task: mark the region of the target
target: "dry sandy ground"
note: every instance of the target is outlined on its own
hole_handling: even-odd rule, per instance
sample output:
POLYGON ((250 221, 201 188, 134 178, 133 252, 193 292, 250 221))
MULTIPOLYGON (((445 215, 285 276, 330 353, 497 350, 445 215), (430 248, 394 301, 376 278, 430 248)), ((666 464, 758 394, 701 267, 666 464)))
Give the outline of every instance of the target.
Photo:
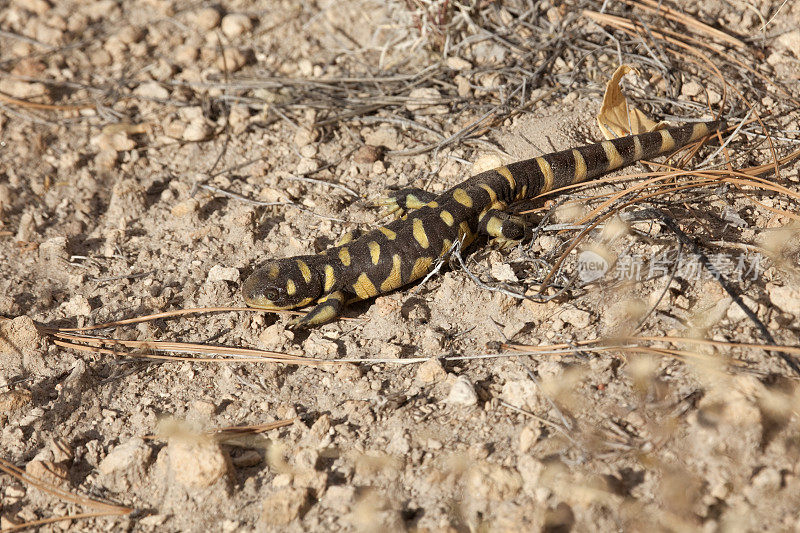
MULTIPOLYGON (((520 299, 478 285, 456 264, 419 285, 351 307, 346 319, 311 331, 290 331, 287 316, 247 312, 194 315, 95 332, 126 340, 168 340, 260 348, 327 359, 367 360, 319 367, 268 363, 157 362, 58 347, 38 326, 82 326, 179 308, 242 305, 238 284, 264 258, 322 251, 346 231, 380 220, 373 203, 387 188, 412 185, 439 192, 474 172, 473 164, 513 160, 601 139, 595 120, 605 81, 617 65, 617 44, 579 12, 601 6, 533 4, 527 38, 543 43, 566 28, 583 36, 570 42, 593 51, 585 57, 568 47, 527 90, 533 105, 469 140, 415 155, 402 153, 453 135, 509 95, 497 66, 526 60, 531 71, 548 52, 520 59, 504 40, 476 40, 450 52, 447 60, 409 3, 272 1, 211 3, 144 0, 137 2, 13 0, 0 8, 0 217, 0 449, 4 460, 67 491, 136 509, 131 515, 48 524, 43 530, 223 531, 322 530, 511 531, 676 530, 729 531, 800 530, 800 444, 797 375, 772 351, 680 343, 669 353, 620 348, 596 351, 579 343, 631 334, 763 343, 763 335, 713 278, 684 272, 574 286, 547 304, 520 299), (409 77, 415 87, 353 82, 338 98, 290 80, 365 79, 390 73, 409 77), (288 421, 284 426, 261 433, 208 437, 208 429, 288 421), (507 341, 535 347, 565 343, 564 349, 528 356, 499 349, 507 341), (327 120, 380 95, 379 109, 327 120), (413 75, 438 64, 431 78, 413 75), (37 109, 32 102, 68 107, 37 109)), ((673 194, 661 204, 712 253, 745 259, 753 275, 732 282, 779 344, 799 346, 800 282, 797 225, 798 163, 792 161, 780 174, 781 193, 719 184, 673 194)), ((754 104, 773 132, 778 157, 798 148, 800 82, 800 4, 789 1, 761 34, 780 1, 682 6, 700 20, 754 40, 734 53, 776 83, 758 83, 754 104)), ((508 252, 478 246, 464 254, 467 266, 484 285, 532 293, 577 232, 558 232, 589 210, 579 204, 557 211, 533 241, 508 252)), ((1 527, 90 510, 0 473, 1 527)), ((652 257, 677 247, 675 236, 659 223, 615 220, 588 237, 616 257, 652 257)), ((688 60, 669 109, 692 118, 710 117, 706 103, 722 97, 712 78, 692 77, 688 60)), ((768 163, 771 154, 754 126, 727 149, 738 154, 761 142, 738 166, 768 163)), ((657 115, 666 104, 650 62, 637 89, 657 115)), ((578 190, 569 199, 587 199, 633 186, 630 181, 578 190)), ((499 2, 467 2, 512 18, 520 12, 499 2)), ((729 116, 744 117, 748 108, 729 92, 729 116)), ((569 281, 577 251, 570 255, 558 283, 569 281)), ((730 78, 735 85, 751 75, 741 67, 730 78)), ((682 63, 656 49, 652 57, 682 63)))

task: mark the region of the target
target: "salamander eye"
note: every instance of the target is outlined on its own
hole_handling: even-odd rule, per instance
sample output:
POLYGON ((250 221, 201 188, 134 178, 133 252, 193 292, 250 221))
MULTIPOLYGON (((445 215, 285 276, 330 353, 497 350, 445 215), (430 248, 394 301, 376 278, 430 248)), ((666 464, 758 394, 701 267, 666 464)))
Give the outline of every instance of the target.
POLYGON ((277 300, 279 297, 279 293, 277 289, 274 289, 270 288, 272 289, 267 289, 264 294, 264 295, 268 300, 273 301, 277 300))

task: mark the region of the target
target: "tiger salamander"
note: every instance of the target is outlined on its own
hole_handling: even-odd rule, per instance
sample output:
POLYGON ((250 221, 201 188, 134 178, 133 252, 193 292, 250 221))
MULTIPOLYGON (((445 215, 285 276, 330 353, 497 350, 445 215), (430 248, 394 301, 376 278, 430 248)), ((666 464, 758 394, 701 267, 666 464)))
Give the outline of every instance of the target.
POLYGON ((710 121, 609 140, 517 162, 478 174, 438 195, 415 188, 404 189, 391 195, 385 204, 401 214, 401 218, 355 238, 345 237, 337 245, 318 254, 270 260, 259 266, 243 283, 242 289, 245 302, 252 307, 268 310, 292 309, 316 303, 308 313, 294 320, 292 325, 313 326, 330 322, 340 315, 345 304, 389 292, 425 276, 434 268, 438 259, 444 257, 457 239, 466 247, 479 235, 487 235, 502 244, 520 240, 530 233, 523 220, 504 212, 511 203, 532 198, 555 189, 592 179, 640 160, 667 154, 723 128, 724 121, 710 121))

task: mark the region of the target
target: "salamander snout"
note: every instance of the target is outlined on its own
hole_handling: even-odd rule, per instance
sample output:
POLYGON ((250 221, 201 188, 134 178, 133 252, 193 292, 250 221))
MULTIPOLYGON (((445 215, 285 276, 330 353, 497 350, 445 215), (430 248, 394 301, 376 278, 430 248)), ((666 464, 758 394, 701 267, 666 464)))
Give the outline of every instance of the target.
POLYGON ((304 306, 321 296, 321 286, 317 277, 302 257, 268 261, 257 268, 244 282, 242 286, 242 293, 246 304, 252 307, 269 310, 289 309, 304 306))

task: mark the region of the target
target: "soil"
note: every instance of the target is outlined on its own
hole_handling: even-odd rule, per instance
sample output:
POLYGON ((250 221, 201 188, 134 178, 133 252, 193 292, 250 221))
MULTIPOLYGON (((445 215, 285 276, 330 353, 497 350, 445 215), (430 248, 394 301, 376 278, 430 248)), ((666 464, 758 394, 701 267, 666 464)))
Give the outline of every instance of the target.
MULTIPOLYGON (((505 73, 489 75, 514 57, 500 37, 444 52, 409 2, 260 0, 219 4, 150 0, 140 2, 13 0, 0 11, 0 202, 0 448, 4 461, 69 492, 135 509, 128 515, 55 522, 41 530, 152 531, 412 530, 417 531, 800 530, 800 395, 797 376, 776 351, 681 342, 670 353, 628 349, 627 334, 764 344, 764 334, 711 275, 683 272, 601 280, 565 288, 585 249, 605 258, 643 257, 648 270, 661 252, 678 249, 676 236, 656 220, 631 218, 639 205, 599 226, 566 260, 546 303, 515 297, 532 294, 579 231, 567 230, 599 203, 593 197, 632 188, 635 178, 583 187, 547 204, 554 207, 533 240, 506 251, 480 243, 462 254, 475 281, 454 261, 423 282, 348 308, 345 319, 311 330, 289 330, 289 316, 247 311, 194 315, 113 328, 95 334, 130 340, 166 340, 259 348, 350 363, 323 366, 157 361, 60 347, 42 327, 79 327, 181 308, 243 305, 238 286, 259 262, 269 258, 321 252, 349 230, 372 227, 382 220, 374 204, 386 190, 415 185, 438 193, 484 168, 602 139, 594 118, 618 57, 611 39, 582 62, 579 53, 556 59, 526 98, 534 103, 468 139, 414 155, 406 152, 448 138, 496 107, 505 73), (337 99, 305 89, 302 82, 411 75, 445 64, 391 104, 349 118, 339 116, 354 100, 379 97, 368 80, 337 99), (284 422, 280 428, 236 437, 208 437, 210 429, 284 422), (510 350, 501 343, 560 348, 529 355, 510 350), (603 339, 605 350, 580 343, 603 339)), ((800 347, 799 163, 791 160, 780 173, 763 176, 788 191, 760 191, 721 184, 680 192, 647 206, 665 209, 717 259, 743 260, 749 275, 732 281, 777 344, 800 347)), ((778 157, 798 148, 800 83, 800 3, 678 2, 671 6, 724 31, 758 36, 735 53, 773 82, 754 103, 770 125, 778 157)), ((0 473, 1 527, 92 510, 0 473)), ((687 69, 673 89, 670 120, 712 118, 704 87, 719 98, 719 86, 687 69)), ((607 38, 581 11, 601 6, 539 3, 532 14, 546 26, 607 38)), ((642 51, 644 77, 629 89, 660 114, 652 58, 642 51)), ((734 142, 740 168, 772 161, 763 144, 749 151, 734 142)), ((745 117, 743 100, 731 95, 730 116, 745 117)), ((728 78, 746 92, 740 69, 728 78)), ((540 200, 516 207, 519 212, 543 207, 540 200)), ((709 145, 688 166, 717 151, 709 145)), ((504 19, 502 2, 487 2, 504 19)), ((627 174, 654 169, 640 164, 627 174)))

